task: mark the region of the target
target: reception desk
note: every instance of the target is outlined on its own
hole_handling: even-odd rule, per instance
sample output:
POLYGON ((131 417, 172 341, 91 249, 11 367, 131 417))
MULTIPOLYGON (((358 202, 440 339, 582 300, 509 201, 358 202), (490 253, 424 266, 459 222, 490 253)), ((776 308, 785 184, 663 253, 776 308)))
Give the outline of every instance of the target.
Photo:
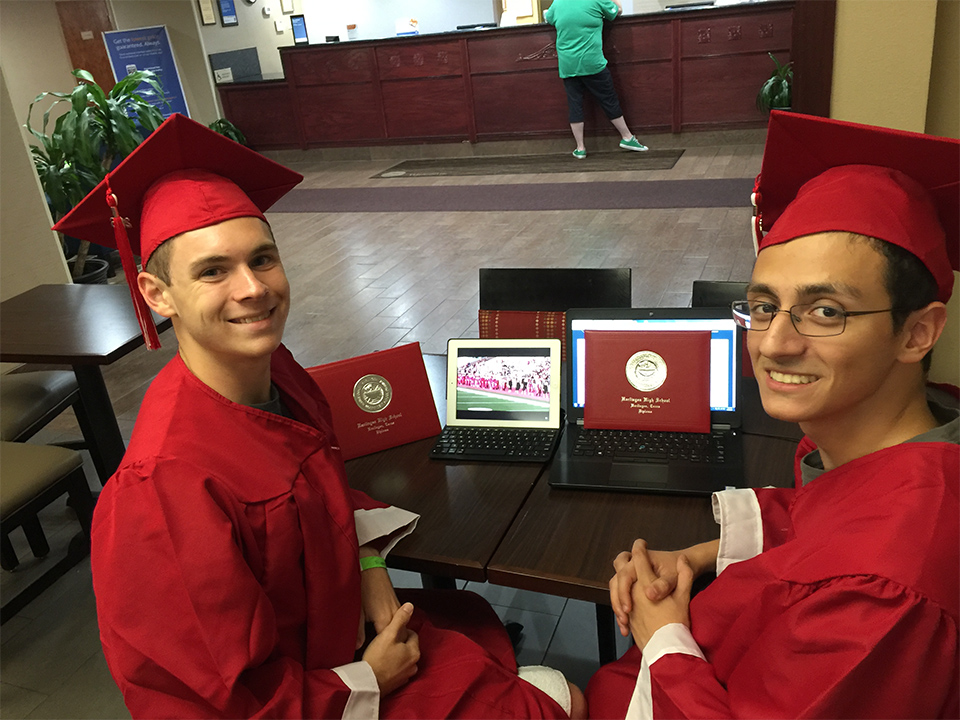
MULTIPOLYGON (((558 74, 554 28, 541 25, 281 48, 285 80, 218 86, 225 115, 246 133, 252 147, 259 149, 328 147, 418 142, 468 142, 568 135, 566 96, 558 74)), ((767 119, 754 105, 758 89, 775 68, 767 52, 784 62, 791 60, 796 5, 799 0, 623 17, 605 27, 604 47, 629 125, 638 132, 762 127, 767 119)), ((610 128, 596 104, 588 102, 586 128, 606 131, 610 128)))

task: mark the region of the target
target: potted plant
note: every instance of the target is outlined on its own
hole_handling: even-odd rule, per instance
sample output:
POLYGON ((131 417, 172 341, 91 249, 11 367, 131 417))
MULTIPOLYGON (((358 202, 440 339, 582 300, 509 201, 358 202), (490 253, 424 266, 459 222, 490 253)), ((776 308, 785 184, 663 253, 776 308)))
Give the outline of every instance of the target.
MULTIPOLYGON (((133 71, 120 80, 106 93, 87 70, 76 69, 71 73, 81 81, 70 93, 44 92, 37 96, 30 106, 25 127, 40 143, 31 147, 34 163, 54 219, 59 220, 97 185, 111 170, 165 120, 160 110, 149 101, 154 97, 163 97, 162 87, 156 74, 148 70, 133 71), (31 116, 35 105, 49 96, 55 99, 44 113, 40 131, 32 127, 31 116), (68 103, 69 109, 57 118, 52 131, 48 132, 51 110, 62 103, 68 103), (144 83, 147 91, 139 90, 144 83)), ((75 281, 84 274, 90 242, 79 241, 76 258, 71 261, 71 274, 75 281)), ((244 135, 230 122, 222 118, 209 125, 212 129, 244 144, 244 135)), ((61 241, 67 254, 67 242, 61 235, 61 241)))
POLYGON ((781 64, 773 54, 768 52, 769 57, 773 60, 775 67, 773 74, 763 83, 757 96, 756 105, 761 112, 768 113, 772 109, 782 109, 789 110, 791 106, 791 88, 793 77, 792 62, 781 64))

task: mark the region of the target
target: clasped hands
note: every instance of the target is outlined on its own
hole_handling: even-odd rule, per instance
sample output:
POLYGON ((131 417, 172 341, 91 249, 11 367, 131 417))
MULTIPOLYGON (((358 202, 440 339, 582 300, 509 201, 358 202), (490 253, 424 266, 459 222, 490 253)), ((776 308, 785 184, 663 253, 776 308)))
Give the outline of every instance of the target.
MULTIPOLYGON (((362 657, 371 667, 377 679, 381 694, 385 695, 407 683, 417 672, 420 655, 418 634, 407 627, 415 609, 410 602, 400 605, 386 569, 372 568, 361 572, 361 592, 362 606, 356 648, 362 647, 365 641, 365 621, 372 622, 376 634, 365 650, 362 657)), ((367 554, 361 547, 361 554, 367 554)))
POLYGON ((612 606, 620 632, 625 637, 631 632, 638 647, 643 649, 651 637, 659 628, 672 623, 681 623, 690 628, 689 605, 691 589, 695 574, 686 551, 653 551, 648 549, 645 540, 637 539, 629 552, 621 552, 614 560, 615 574, 609 582, 612 606))

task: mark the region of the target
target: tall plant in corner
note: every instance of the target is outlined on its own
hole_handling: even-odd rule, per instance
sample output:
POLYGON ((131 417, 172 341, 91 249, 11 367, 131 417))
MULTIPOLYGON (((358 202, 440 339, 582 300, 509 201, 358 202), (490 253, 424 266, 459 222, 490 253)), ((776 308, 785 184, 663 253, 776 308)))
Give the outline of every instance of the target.
MULTIPOLYGON (((71 73, 81 81, 70 93, 44 92, 37 96, 30 106, 25 127, 41 144, 31 146, 34 163, 49 203, 54 220, 58 220, 99 183, 118 161, 125 157, 164 121, 162 114, 145 96, 154 94, 162 98, 163 92, 156 74, 147 70, 134 71, 120 80, 106 93, 87 70, 76 69, 71 73), (55 98, 44 113, 41 129, 35 130, 30 122, 34 106, 47 98, 55 98), (51 111, 63 102, 69 105, 67 111, 56 118, 52 131, 47 134, 51 111), (138 90, 144 82, 149 90, 142 94, 138 90)), ((74 279, 82 273, 90 243, 82 241, 72 271, 74 279)))

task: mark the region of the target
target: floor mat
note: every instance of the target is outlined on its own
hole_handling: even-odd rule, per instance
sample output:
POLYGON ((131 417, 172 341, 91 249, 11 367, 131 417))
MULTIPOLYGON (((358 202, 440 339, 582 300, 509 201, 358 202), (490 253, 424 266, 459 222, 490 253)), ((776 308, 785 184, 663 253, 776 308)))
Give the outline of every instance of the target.
POLYGON ((401 187, 294 189, 272 206, 270 212, 304 213, 315 212, 405 212, 428 211, 516 211, 598 209, 723 207, 749 207, 754 178, 725 179, 559 183, 539 183, 492 185, 407 186, 401 187))
POLYGON ((577 160, 570 154, 555 154, 424 159, 403 161, 372 177, 377 178, 395 178, 556 173, 616 171, 662 170, 672 169, 683 153, 683 149, 663 149, 644 152, 626 151, 590 153, 585 159, 577 160))

